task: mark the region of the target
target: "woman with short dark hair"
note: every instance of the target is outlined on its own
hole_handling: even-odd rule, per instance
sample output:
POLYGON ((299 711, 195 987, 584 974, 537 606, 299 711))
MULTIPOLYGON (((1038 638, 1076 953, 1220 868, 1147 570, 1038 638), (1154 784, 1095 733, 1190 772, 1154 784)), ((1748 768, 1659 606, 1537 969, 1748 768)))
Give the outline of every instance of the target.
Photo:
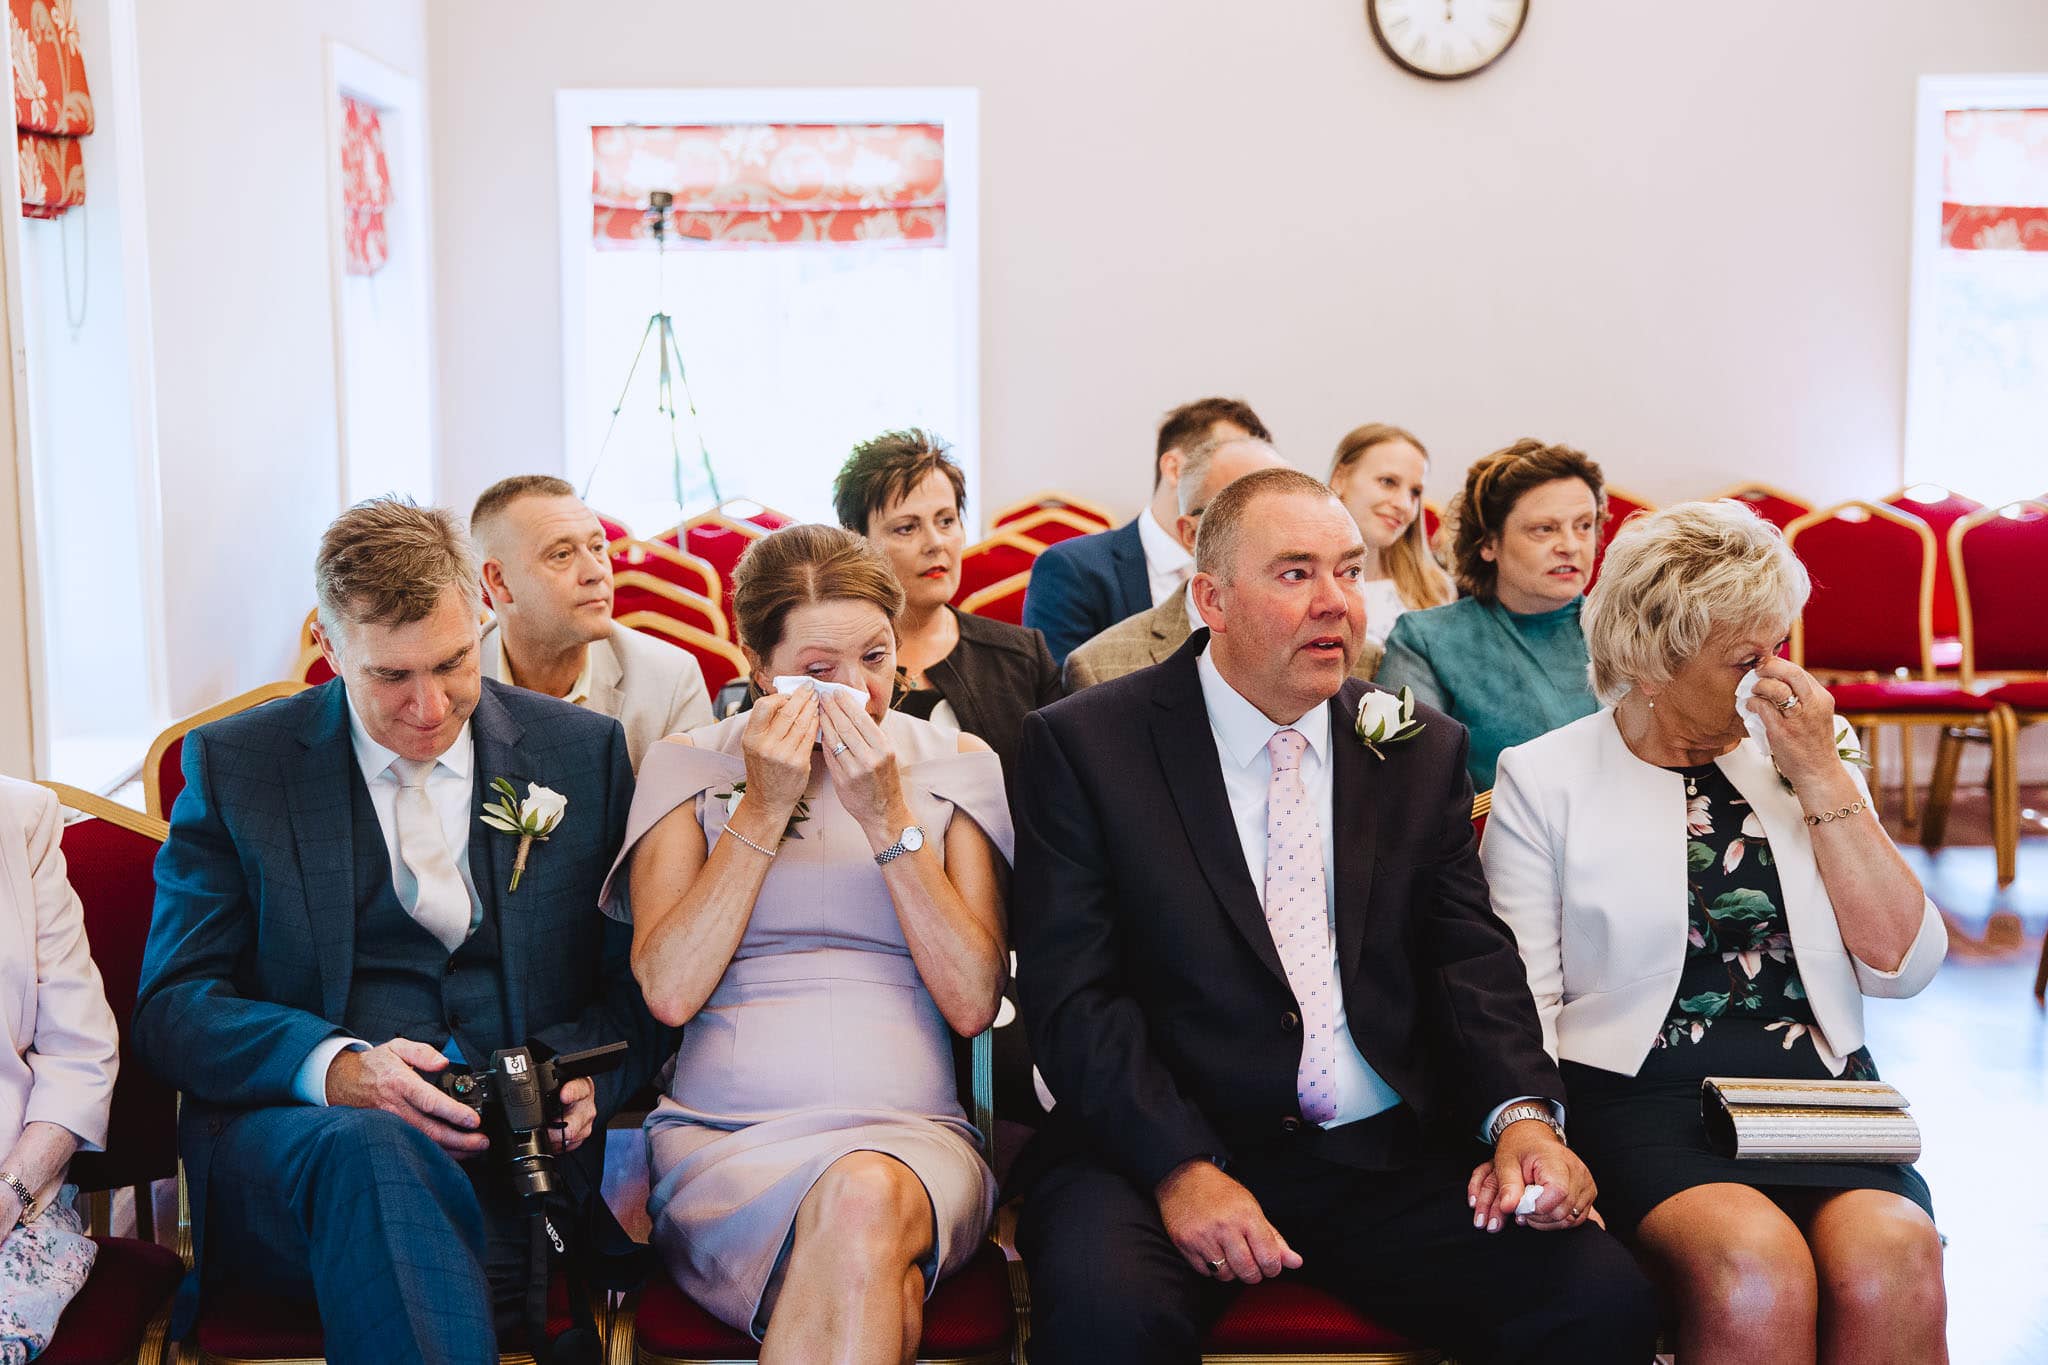
POLYGON ((1405 613, 1395 622, 1375 681, 1391 690, 1409 686, 1419 700, 1451 714, 1472 732, 1467 767, 1477 790, 1491 788, 1500 751, 1590 714, 1598 708, 1587 677, 1588 656, 1579 618, 1607 511, 1600 467, 1576 449, 1526 439, 1475 462, 1450 510, 1455 577, 1468 596, 1444 606, 1405 613))
POLYGON ((985 739, 1007 768, 1019 742, 1024 715, 1062 696, 1061 675, 1039 631, 961 612, 949 604, 959 589, 961 560, 965 545, 965 477, 942 438, 922 429, 886 432, 855 447, 834 482, 834 504, 841 526, 863 536, 885 556, 903 588, 905 604, 897 623, 899 667, 904 689, 896 708, 940 726, 985 739))

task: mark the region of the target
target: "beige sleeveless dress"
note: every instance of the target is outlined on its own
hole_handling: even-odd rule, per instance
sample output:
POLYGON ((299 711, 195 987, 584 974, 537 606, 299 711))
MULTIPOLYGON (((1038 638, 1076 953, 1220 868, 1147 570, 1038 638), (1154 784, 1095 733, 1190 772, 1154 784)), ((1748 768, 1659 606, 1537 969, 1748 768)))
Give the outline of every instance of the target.
MULTIPOLYGON (((646 1120, 654 1243, 682 1289, 722 1320, 759 1338, 765 1329, 801 1202, 823 1170, 848 1153, 875 1150, 900 1160, 920 1178, 934 1208, 934 1251, 924 1265, 926 1289, 967 1261, 987 1232, 996 1186, 959 1098, 950 1031, 919 975, 866 836, 837 798, 821 756, 815 756, 806 818, 780 846, 736 954, 711 998, 686 1026, 667 1093, 646 1120)), ((640 838, 666 814, 691 801, 711 848, 724 831, 734 783, 743 779, 744 713, 692 732, 692 744, 656 743, 643 762, 622 851, 603 895, 605 913, 631 920, 628 858, 640 838)), ((997 758, 988 752, 959 753, 957 737, 895 711, 881 723, 897 752, 906 798, 929 843, 939 847, 956 811, 975 821, 1008 861, 1014 841, 997 758)))

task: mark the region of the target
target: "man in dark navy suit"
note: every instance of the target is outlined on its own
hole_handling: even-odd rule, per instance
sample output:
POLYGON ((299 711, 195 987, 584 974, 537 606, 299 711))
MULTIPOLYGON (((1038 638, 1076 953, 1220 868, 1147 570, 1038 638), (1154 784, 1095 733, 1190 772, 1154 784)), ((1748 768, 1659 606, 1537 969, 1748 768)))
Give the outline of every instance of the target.
POLYGON ((1111 626, 1162 603, 1181 591, 1191 574, 1193 561, 1173 531, 1179 516, 1177 489, 1184 452, 1203 440, 1243 436, 1270 443, 1273 437, 1252 409, 1240 400, 1212 397, 1182 405, 1167 414, 1158 432, 1153 492, 1147 508, 1123 527, 1054 544, 1039 555, 1033 567, 1024 609, 1024 625, 1042 631, 1055 661, 1063 665, 1069 652, 1111 626))
POLYGON ((1392 696, 1347 676, 1364 638, 1358 526, 1327 487, 1294 469, 1266 469, 1236 480, 1206 508, 1192 593, 1204 625, 1168 660, 1093 687, 1027 716, 1015 788, 1018 843, 1011 911, 1023 1019, 1056 1107, 1011 1179, 1025 1198, 1017 1241, 1031 1272, 1034 1363, 1189 1365, 1238 1284, 1301 1277, 1462 1361, 1640 1365, 1657 1332, 1653 1294, 1626 1250, 1594 1223, 1594 1180, 1563 1140, 1562 1083, 1544 1042, 1514 938, 1492 911, 1472 832, 1465 728, 1426 706, 1399 740, 1393 723, 1359 739, 1354 717, 1399 708, 1392 696))
POLYGON ((317 636, 337 677, 325 685, 194 730, 183 743, 184 785, 156 869, 158 892, 133 1028, 147 1065, 184 1093, 179 1140, 191 1184, 195 1263, 174 1328, 188 1330, 202 1293, 233 1286, 316 1300, 331 1362, 497 1362, 500 1331, 536 1317, 535 1235, 475 1114, 430 1081, 454 1062, 489 1068, 494 1050, 536 1041, 562 1054, 623 1040, 632 1049, 624 1069, 562 1087, 567 1123, 552 1137, 565 1184, 599 1220, 603 1121, 661 1062, 668 1035, 649 1015, 629 968, 630 929, 599 914, 595 896, 621 841, 634 784, 624 735, 615 719, 480 677, 478 567, 457 517, 382 499, 352 507, 327 530, 316 559, 317 636), (497 779, 561 818, 520 857, 520 839, 481 821, 497 779))

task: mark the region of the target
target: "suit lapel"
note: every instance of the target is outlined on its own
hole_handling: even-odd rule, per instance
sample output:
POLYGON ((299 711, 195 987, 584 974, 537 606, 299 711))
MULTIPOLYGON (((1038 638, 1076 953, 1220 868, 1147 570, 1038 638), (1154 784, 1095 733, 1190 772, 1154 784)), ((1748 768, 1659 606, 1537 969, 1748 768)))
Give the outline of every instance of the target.
POLYGON ((502 797, 490 787, 494 779, 508 779, 522 800, 531 781, 547 785, 545 777, 537 777, 519 747, 524 734, 487 681, 472 717, 473 791, 469 853, 472 876, 487 916, 495 915, 499 941, 508 1038, 516 1043, 526 1038, 523 963, 529 951, 528 935, 532 917, 522 912, 544 893, 547 862, 544 843, 534 843, 517 893, 508 893, 518 845, 517 838, 482 823, 483 806, 502 797))
POLYGON ((1151 647, 1149 652, 1150 662, 1157 663, 1163 661, 1184 643, 1191 631, 1192 624, 1188 617, 1185 592, 1175 594, 1155 615, 1150 626, 1151 647))
POLYGON ((595 641, 589 646, 591 677, 587 708, 601 714, 619 716, 623 709, 617 703, 624 689, 624 664, 622 655, 610 639, 595 641))
POLYGON ((299 748, 286 756, 284 767, 286 805, 298 860, 303 897, 317 954, 324 1017, 334 1022, 344 1018, 351 987, 355 929, 354 824, 351 797, 354 759, 344 686, 337 680, 326 684, 328 691, 299 735, 299 748))
POLYGON ((1123 598, 1119 614, 1128 617, 1151 606, 1150 581, 1137 519, 1110 534, 1110 549, 1116 566, 1118 586, 1123 598))
POLYGON ((1349 682, 1329 703, 1333 773, 1331 833, 1336 842, 1334 853, 1334 915, 1342 983, 1352 979, 1360 961, 1374 868, 1378 817, 1379 761, 1353 738, 1353 717, 1364 686, 1349 682))
POLYGON ((1206 630, 1199 639, 1191 638, 1164 668, 1152 722, 1155 749, 1196 860, 1214 895, 1256 955, 1284 986, 1287 982, 1255 882, 1245 863, 1221 772, 1220 761, 1194 662, 1206 639, 1206 630))

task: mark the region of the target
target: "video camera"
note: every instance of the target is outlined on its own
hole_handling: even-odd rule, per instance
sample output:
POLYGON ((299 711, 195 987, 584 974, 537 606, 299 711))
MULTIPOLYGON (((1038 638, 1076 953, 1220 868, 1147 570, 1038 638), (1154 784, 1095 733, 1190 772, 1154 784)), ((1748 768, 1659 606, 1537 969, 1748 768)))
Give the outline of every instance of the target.
POLYGON ((530 1210, 537 1211, 557 1186, 557 1164, 546 1143, 546 1130, 563 1124, 565 1109, 560 1100, 560 1088, 571 1080, 611 1072, 624 1063, 629 1045, 620 1042, 559 1056, 537 1041, 525 1046, 494 1051, 490 1070, 477 1070, 455 1063, 432 1078, 442 1091, 479 1113, 493 1147, 503 1155, 516 1193, 530 1210))

